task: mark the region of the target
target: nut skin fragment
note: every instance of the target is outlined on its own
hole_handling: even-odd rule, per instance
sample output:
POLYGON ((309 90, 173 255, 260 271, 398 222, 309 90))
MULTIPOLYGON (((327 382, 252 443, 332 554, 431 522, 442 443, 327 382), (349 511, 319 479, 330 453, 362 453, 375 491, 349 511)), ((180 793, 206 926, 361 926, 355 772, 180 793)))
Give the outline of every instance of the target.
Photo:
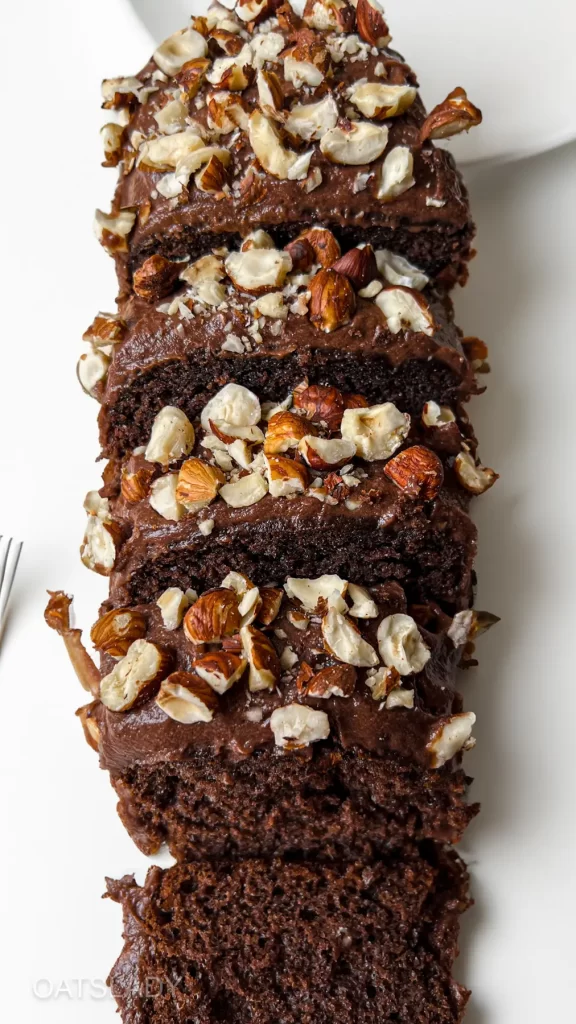
POLYGON ((357 247, 349 250, 332 265, 333 270, 347 277, 357 291, 364 287, 378 276, 378 269, 374 252, 372 246, 368 244, 362 248, 357 247))
POLYGON ((115 658, 120 658, 125 656, 133 641, 145 637, 147 626, 145 617, 140 613, 128 608, 120 608, 111 610, 102 616, 93 626, 90 635, 92 642, 97 649, 106 653, 115 658))
POLYGON ((451 137, 478 125, 482 122, 482 112, 468 99, 465 89, 458 87, 448 95, 445 100, 434 108, 423 123, 420 132, 420 142, 422 143, 429 139, 443 139, 451 137))
POLYGON ((205 593, 187 611, 183 621, 184 634, 193 644, 216 642, 227 636, 234 634, 239 630, 241 619, 238 607, 238 600, 236 594, 231 590, 224 588, 219 588, 205 593))
POLYGON ((97 667, 82 643, 82 630, 70 627, 70 609, 73 599, 61 591, 52 592, 48 590, 49 600, 44 613, 44 617, 47 625, 62 637, 73 668, 83 689, 90 693, 95 697, 99 697, 100 681, 100 674, 97 667))
POLYGON ((444 473, 442 463, 435 453, 420 445, 416 445, 401 452, 389 461, 383 470, 386 474, 408 497, 416 499, 431 500, 436 497, 443 483, 444 473))
POLYGON ((331 433, 336 432, 340 427, 346 405, 344 395, 334 387, 322 385, 308 385, 296 387, 293 397, 294 407, 302 411, 312 423, 320 425, 325 424, 331 433))
POLYGON ((325 667, 315 674, 305 688, 306 695, 310 697, 323 698, 328 698, 333 696, 348 697, 354 692, 357 676, 356 670, 352 665, 339 664, 325 667))
POLYGON ((174 263, 158 253, 147 258, 139 269, 134 273, 133 282, 134 292, 141 298, 148 302, 157 302, 171 292, 182 268, 181 264, 174 263))
POLYGON ((183 505, 190 511, 196 511, 208 505, 217 495, 220 486, 224 484, 226 480, 224 473, 217 467, 211 465, 198 458, 192 458, 184 462, 179 471, 178 482, 176 489, 176 500, 183 505))
POLYGON ((356 308, 356 297, 352 286, 348 278, 332 269, 319 271, 310 282, 310 300, 309 309, 311 322, 325 333, 330 333, 349 323, 354 315, 356 308))

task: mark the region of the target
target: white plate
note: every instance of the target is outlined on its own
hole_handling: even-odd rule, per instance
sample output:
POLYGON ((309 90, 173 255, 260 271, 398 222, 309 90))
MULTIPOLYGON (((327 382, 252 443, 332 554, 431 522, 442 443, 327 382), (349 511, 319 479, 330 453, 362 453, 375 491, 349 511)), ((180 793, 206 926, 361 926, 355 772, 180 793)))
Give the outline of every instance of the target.
MULTIPOLYGON (((388 0, 384 3, 395 45, 418 72, 425 101, 430 108, 457 85, 464 85, 473 101, 484 110, 484 126, 449 144, 460 161, 468 163, 483 160, 511 160, 547 150, 576 137, 576 108, 573 100, 576 87, 576 63, 573 46, 576 35, 576 6, 566 0, 549 0, 544 6, 535 0, 464 0, 388 0)), ((200 13, 205 7, 205 0, 128 0, 155 40, 160 40, 186 23, 191 12, 200 13)))

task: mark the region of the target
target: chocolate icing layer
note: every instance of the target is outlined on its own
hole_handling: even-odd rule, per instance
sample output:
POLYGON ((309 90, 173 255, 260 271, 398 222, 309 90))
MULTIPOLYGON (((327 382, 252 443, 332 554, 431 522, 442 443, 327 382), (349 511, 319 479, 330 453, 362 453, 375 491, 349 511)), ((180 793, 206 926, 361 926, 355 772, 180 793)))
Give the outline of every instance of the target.
MULTIPOLYGON (((286 598, 269 634, 279 655, 288 645, 298 657, 297 666, 285 673, 277 690, 250 693, 243 678, 219 698, 218 709, 211 722, 186 725, 173 721, 151 700, 125 713, 113 712, 100 703, 90 712, 99 725, 101 767, 119 773, 133 766, 149 768, 160 763, 198 759, 199 756, 233 762, 274 746, 274 737, 268 721, 275 708, 303 699, 295 679, 303 661, 315 671, 336 662, 324 649, 319 620, 313 620, 305 631, 295 628, 287 613, 299 604, 286 598), (246 716, 249 709, 262 711, 262 721, 254 722, 246 716)), ((391 758, 426 768, 431 760, 425 746, 444 717, 461 711, 461 699, 454 687, 455 671, 461 655, 445 632, 451 620, 436 610, 437 634, 421 628, 421 634, 432 655, 422 672, 404 679, 405 685, 414 689, 414 707, 388 710, 375 700, 365 681, 367 672, 361 668, 351 697, 305 698, 304 703, 328 713, 331 729, 329 741, 283 756, 314 757, 314 749, 326 746, 345 751, 363 750, 378 758, 391 758)), ((171 652, 171 671, 190 671, 198 650, 186 637, 182 628, 166 630, 157 606, 147 605, 136 608, 147 620, 147 639, 171 652)), ((357 621, 363 636, 377 649, 376 631, 383 616, 405 610, 404 596, 400 587, 393 584, 371 591, 378 599, 379 618, 357 621)), ((109 656, 102 656, 102 672, 111 671, 115 663, 109 656)))
MULTIPOLYGON (((248 193, 243 183, 255 160, 247 129, 247 116, 260 105, 256 82, 235 94, 244 106, 246 122, 231 131, 217 129, 208 102, 220 89, 204 81, 194 99, 187 103, 190 117, 210 144, 225 148, 233 157, 227 170, 229 185, 215 195, 201 191, 192 181, 176 198, 165 198, 157 188, 164 171, 144 170, 135 160, 143 140, 159 135, 155 115, 180 92, 178 78, 158 79, 156 62, 152 61, 137 75, 144 88, 152 90, 142 103, 132 103, 132 116, 124 135, 122 171, 115 198, 115 208, 136 208, 138 217, 124 262, 136 269, 145 257, 157 251, 169 256, 200 255, 216 244, 228 244, 248 234, 255 224, 270 231, 280 245, 310 224, 322 223, 351 245, 366 240, 407 255, 433 274, 452 264, 456 277, 469 254, 473 230, 466 191, 449 152, 436 149, 430 141, 420 144, 420 129, 426 115, 419 97, 399 116, 385 118, 390 137, 383 157, 366 164, 349 165, 332 163, 313 140, 305 145, 313 152, 308 173, 322 176, 311 192, 302 181, 274 178, 256 165, 257 188, 248 193), (409 147, 414 160, 414 184, 400 195, 383 201, 376 196, 383 158, 397 146, 409 147)), ((296 102, 314 104, 329 93, 336 102, 340 118, 357 117, 369 120, 352 107, 348 95, 349 87, 362 80, 399 84, 418 85, 413 72, 394 51, 366 46, 351 25, 352 35, 318 31, 302 24, 291 11, 288 24, 271 19, 265 25, 279 36, 279 52, 262 66, 278 76, 285 112, 296 102), (283 73, 283 55, 293 43, 329 48, 328 68, 319 86, 295 87, 283 73), (351 40, 352 53, 337 52, 351 40)), ((243 44, 261 37, 261 27, 257 25, 253 35, 239 33, 243 44)), ((221 57, 225 54, 209 40, 209 56, 221 57)))

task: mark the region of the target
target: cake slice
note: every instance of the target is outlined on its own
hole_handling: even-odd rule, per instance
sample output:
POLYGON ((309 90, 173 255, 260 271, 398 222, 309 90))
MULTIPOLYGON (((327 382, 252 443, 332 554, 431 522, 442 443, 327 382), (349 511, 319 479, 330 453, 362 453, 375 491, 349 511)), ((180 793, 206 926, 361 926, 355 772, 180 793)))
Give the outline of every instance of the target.
MULTIPOLYGON (((460 766, 462 751, 472 745, 473 714, 464 713, 455 685, 455 672, 467 645, 486 619, 466 610, 448 618, 435 604, 408 606, 403 589, 394 583, 363 589, 333 574, 315 580, 290 578, 259 589, 239 573, 230 573, 217 588, 199 595, 173 586, 154 604, 103 610, 90 635, 101 656, 101 670, 90 669, 87 685, 96 699, 79 712, 87 735, 118 794, 120 816, 136 843, 149 854, 166 841, 172 853, 182 860, 231 855, 260 856, 307 851, 322 859, 371 853, 416 838, 457 841, 478 808, 466 802, 466 778, 460 766)), ((54 606, 68 605, 63 595, 55 596, 48 616, 54 626, 54 606)))
POLYGON ((138 287, 143 295, 122 301, 119 315, 100 314, 84 336, 92 350, 79 361, 78 374, 86 390, 101 401, 100 430, 103 454, 117 458, 147 441, 154 418, 165 404, 176 406, 193 419, 218 388, 230 380, 257 391, 262 401, 280 402, 306 376, 310 384, 331 384, 346 392, 360 392, 372 402, 393 401, 404 411, 419 415, 425 402, 432 400, 442 405, 466 401, 476 389, 473 368, 464 353, 461 333, 453 323, 451 304, 444 294, 429 287, 426 275, 394 254, 364 246, 342 252, 334 236, 326 229, 314 229, 287 251, 275 249, 271 237, 260 230, 244 242, 244 250, 221 251, 191 263, 174 264, 176 277, 154 258, 150 272, 138 287))
POLYGON ((226 1020, 239 1024, 334 1024, 393 1024, 459 1024, 470 993, 451 976, 458 949, 459 917, 470 905, 465 867, 455 854, 441 848, 418 851, 409 846, 400 854, 387 854, 374 864, 360 860, 332 866, 294 862, 250 860, 237 863, 178 865, 167 870, 151 867, 142 887, 129 875, 118 881, 107 880, 107 895, 122 905, 124 917, 124 947, 108 979, 124 1024, 172 1024, 196 1021, 213 1024, 226 1020))
POLYGON ((336 573, 369 585, 396 579, 403 584, 411 601, 436 600, 451 612, 470 605, 476 532, 466 510, 471 490, 464 466, 486 477, 492 472, 475 466, 475 440, 463 413, 428 401, 419 417, 410 417, 389 401, 370 406, 362 394, 345 394, 331 386, 310 386, 304 381, 278 408, 265 408, 255 393, 232 382, 216 393, 193 424, 181 409, 170 405, 159 411, 146 444, 124 460, 107 465, 101 492, 89 492, 85 505, 89 517, 81 555, 87 566, 111 577, 110 596, 115 605, 152 600, 169 586, 215 587, 229 570, 239 570, 259 584, 283 576, 336 573))
POLYGON ((168 258, 199 257, 215 246, 234 245, 257 225, 271 232, 279 244, 286 243, 312 224, 322 223, 350 246, 362 241, 395 250, 433 275, 444 272, 449 283, 462 276, 473 236, 467 194, 449 152, 434 147, 433 139, 445 138, 481 122, 481 114, 458 88, 427 117, 418 95, 416 77, 398 53, 389 49, 390 35, 382 13, 375 0, 361 0, 356 4, 319 0, 308 2, 302 20, 290 6, 269 2, 238 4, 233 12, 217 4, 162 44, 139 75, 103 82, 104 107, 120 111, 120 122, 103 129, 107 165, 120 167, 120 177, 111 214, 97 213, 96 229, 103 243, 116 257, 127 287, 149 256, 158 254, 168 258))

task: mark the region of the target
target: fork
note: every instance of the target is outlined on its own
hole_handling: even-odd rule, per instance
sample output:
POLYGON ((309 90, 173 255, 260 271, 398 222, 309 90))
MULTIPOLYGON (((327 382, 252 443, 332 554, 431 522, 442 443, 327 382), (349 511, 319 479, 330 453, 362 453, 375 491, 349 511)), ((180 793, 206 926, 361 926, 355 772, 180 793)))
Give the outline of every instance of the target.
POLYGON ((5 538, 0 534, 0 643, 7 615, 8 605, 22 549, 22 542, 17 542, 10 538, 5 538))

